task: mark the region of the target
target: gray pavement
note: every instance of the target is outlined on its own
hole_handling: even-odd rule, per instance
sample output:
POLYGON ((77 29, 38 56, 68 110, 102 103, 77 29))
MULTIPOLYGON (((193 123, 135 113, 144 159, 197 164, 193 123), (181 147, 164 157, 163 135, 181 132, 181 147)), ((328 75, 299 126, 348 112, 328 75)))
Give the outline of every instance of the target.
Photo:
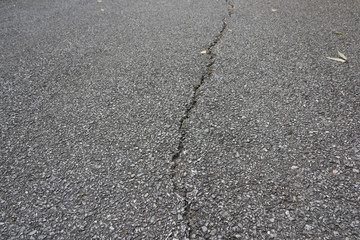
POLYGON ((0 239, 360 239, 360 155, 359 151, 360 5, 358 0, 343 2, 324 0, 302 1, 247 1, 185 0, 129 1, 102 0, 16 1, 4 0, 0 3, 1 158, 0 173, 0 239), (337 50, 349 57, 346 63, 331 61, 325 57, 337 57, 337 50), (340 36, 331 32, 347 33, 340 36))

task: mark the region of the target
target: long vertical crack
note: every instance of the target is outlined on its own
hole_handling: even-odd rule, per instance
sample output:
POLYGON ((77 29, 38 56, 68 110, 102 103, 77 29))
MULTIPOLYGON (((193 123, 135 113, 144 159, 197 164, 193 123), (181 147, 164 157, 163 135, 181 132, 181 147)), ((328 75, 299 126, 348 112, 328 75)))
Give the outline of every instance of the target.
POLYGON ((231 16, 234 9, 234 5, 229 0, 225 0, 228 6, 228 14, 222 20, 222 27, 219 33, 215 37, 213 41, 210 44, 206 51, 209 58, 204 72, 201 77, 199 84, 193 87, 193 93, 190 101, 186 107, 184 114, 179 123, 180 138, 176 153, 172 157, 172 175, 171 177, 173 185, 174 192, 182 199, 183 203, 183 213, 182 217, 185 222, 187 227, 186 234, 187 238, 192 239, 194 228, 194 217, 195 213, 191 206, 191 202, 188 198, 188 191, 186 188, 186 184, 184 179, 182 179, 179 187, 176 179, 179 174, 178 169, 179 161, 183 153, 184 147, 184 143, 187 135, 187 131, 183 126, 185 122, 190 116, 195 107, 200 96, 198 89, 205 84, 205 82, 211 78, 213 71, 213 65, 216 60, 216 55, 213 51, 218 42, 222 39, 224 32, 227 27, 227 19, 231 16))

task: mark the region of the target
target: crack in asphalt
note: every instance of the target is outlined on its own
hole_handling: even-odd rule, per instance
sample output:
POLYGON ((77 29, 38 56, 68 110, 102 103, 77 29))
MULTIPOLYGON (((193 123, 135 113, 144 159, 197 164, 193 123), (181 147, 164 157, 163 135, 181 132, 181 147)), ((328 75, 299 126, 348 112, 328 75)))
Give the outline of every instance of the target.
MULTIPOLYGON (((196 106, 197 102, 200 97, 199 88, 205 84, 206 80, 210 79, 212 75, 213 69, 213 65, 216 59, 216 55, 213 51, 214 48, 221 39, 227 27, 227 17, 222 18, 222 27, 219 33, 215 37, 213 41, 210 44, 205 53, 209 56, 208 62, 206 65, 205 71, 202 75, 200 80, 200 84, 193 86, 193 93, 190 102, 187 104, 185 112, 183 116, 180 121, 180 125, 179 130, 180 134, 180 138, 176 153, 172 157, 172 173, 171 178, 173 185, 174 192, 182 199, 184 208, 183 215, 182 216, 186 224, 186 237, 192 239, 194 228, 194 219, 195 211, 191 207, 191 201, 188 197, 188 191, 186 188, 186 184, 184 179, 181 179, 181 187, 176 183, 176 179, 178 175, 178 162, 182 155, 184 150, 184 142, 186 138, 187 132, 184 126, 185 121, 189 118, 191 113, 196 106)), ((228 17, 231 17, 234 6, 229 0, 225 0, 228 6, 228 17)))

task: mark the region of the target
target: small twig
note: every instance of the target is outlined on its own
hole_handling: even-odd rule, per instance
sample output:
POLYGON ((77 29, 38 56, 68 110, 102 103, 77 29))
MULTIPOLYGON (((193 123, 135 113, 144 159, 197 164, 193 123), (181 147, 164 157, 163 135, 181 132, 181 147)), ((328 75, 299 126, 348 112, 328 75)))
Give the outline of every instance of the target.
POLYGON ((169 238, 172 234, 172 232, 170 232, 166 238, 165 240, 168 240, 169 238))
POLYGON ((75 79, 73 79, 69 81, 73 81, 77 80, 83 76, 85 75, 83 74, 79 75, 80 76, 73 78, 75 79))

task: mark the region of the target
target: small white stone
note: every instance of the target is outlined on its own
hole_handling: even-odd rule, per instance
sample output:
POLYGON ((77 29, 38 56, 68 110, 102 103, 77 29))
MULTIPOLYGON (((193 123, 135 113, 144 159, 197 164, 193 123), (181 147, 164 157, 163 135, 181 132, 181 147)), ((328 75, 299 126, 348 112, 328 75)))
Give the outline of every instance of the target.
POLYGON ((305 225, 305 229, 306 231, 310 231, 314 228, 310 225, 305 225))

